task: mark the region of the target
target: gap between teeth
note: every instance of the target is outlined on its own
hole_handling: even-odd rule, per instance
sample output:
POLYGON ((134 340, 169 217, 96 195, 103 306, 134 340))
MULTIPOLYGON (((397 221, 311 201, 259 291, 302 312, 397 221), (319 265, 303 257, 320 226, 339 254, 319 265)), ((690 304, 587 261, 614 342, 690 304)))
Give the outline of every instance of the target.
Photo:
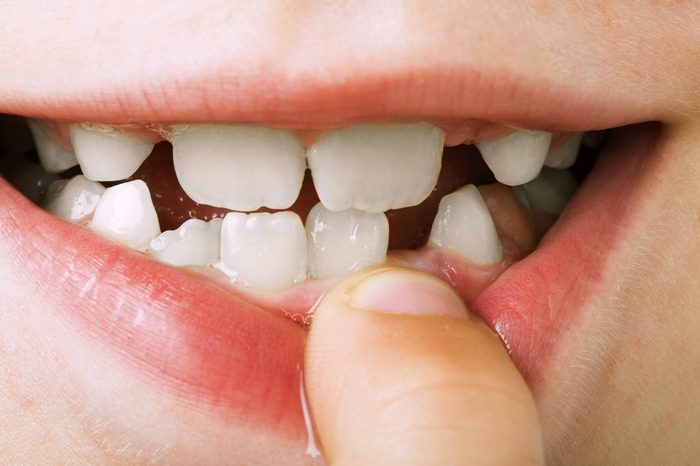
MULTIPOLYGON (((183 125, 171 131, 176 174, 185 191, 196 201, 234 210, 253 211, 263 206, 285 210, 295 201, 308 163, 321 202, 312 209, 304 226, 295 212, 253 213, 230 212, 225 218, 207 222, 195 219, 183 223, 177 230, 161 232, 147 185, 141 181, 130 181, 105 189, 98 181, 120 180, 132 175, 151 151, 153 143, 114 131, 75 124, 70 131, 75 153, 59 149, 38 125, 32 129, 43 164, 54 170, 78 161, 85 175, 53 184, 44 203, 45 208, 60 217, 76 223, 88 224, 95 230, 172 266, 214 266, 238 283, 260 289, 281 289, 310 278, 330 278, 385 262, 390 228, 383 211, 420 204, 433 191, 440 170, 444 133, 429 123, 403 123, 399 124, 367 124, 326 131, 307 149, 288 131, 268 128, 236 125, 183 125)), ((514 192, 527 204, 557 215, 576 186, 569 175, 555 175, 548 169, 537 179, 544 165, 571 166, 582 140, 577 134, 550 152, 551 133, 519 130, 500 139, 476 144, 497 179, 508 185, 524 185, 514 192)), ((470 184, 442 198, 429 239, 430 246, 452 249, 474 264, 492 264, 503 259, 503 249, 490 213, 477 188, 470 184)))

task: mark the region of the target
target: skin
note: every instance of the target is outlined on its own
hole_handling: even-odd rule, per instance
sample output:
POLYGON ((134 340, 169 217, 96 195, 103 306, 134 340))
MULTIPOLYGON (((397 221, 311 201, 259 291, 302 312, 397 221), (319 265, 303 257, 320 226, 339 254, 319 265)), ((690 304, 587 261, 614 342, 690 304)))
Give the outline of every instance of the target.
MULTIPOLYGON (((417 115, 434 122, 443 117, 475 118, 536 129, 583 130, 654 120, 662 123, 661 150, 653 159, 643 181, 643 197, 630 213, 629 231, 607 264, 598 301, 587 306, 588 324, 566 329, 568 338, 529 389, 538 410, 546 460, 554 464, 689 464, 698 454, 700 384, 700 315, 697 311, 700 252, 700 157, 700 71, 700 5, 692 1, 643 3, 619 0, 592 5, 575 2, 453 2, 445 9, 426 8, 424 2, 362 2, 351 5, 322 2, 148 2, 121 2, 115 12, 95 2, 79 6, 70 1, 40 7, 40 2, 1 3, 0 63, 13 64, 0 74, 0 111, 36 117, 110 122, 223 121, 261 122, 308 128, 379 119, 404 120, 417 115), (433 94, 415 78, 424 69, 447 70, 435 79, 444 85, 450 101, 423 98, 418 105, 406 96, 433 94), (261 98, 241 98, 240 88, 261 98), (59 70, 67 70, 72 79, 63 79, 59 70)), ((111 464, 157 462, 226 461, 271 463, 282 456, 295 465, 314 461, 301 453, 289 456, 288 440, 274 437, 245 440, 244 429, 177 402, 59 317, 51 302, 40 298, 28 303, 33 288, 18 282, 10 269, 0 267, 0 424, 0 457, 10 462, 111 464)), ((320 432, 324 442, 334 432, 320 432)))

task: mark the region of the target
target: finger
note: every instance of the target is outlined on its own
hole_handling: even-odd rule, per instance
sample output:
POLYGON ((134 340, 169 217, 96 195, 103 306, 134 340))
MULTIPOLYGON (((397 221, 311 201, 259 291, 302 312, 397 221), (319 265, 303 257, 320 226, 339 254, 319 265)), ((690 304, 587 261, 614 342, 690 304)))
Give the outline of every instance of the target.
POLYGON ((494 333, 470 314, 457 294, 445 283, 431 276, 407 269, 383 268, 352 276, 330 291, 320 303, 308 338, 305 363, 305 379, 308 398, 324 451, 331 464, 360 465, 541 464, 543 460, 541 435, 533 399, 526 385, 494 333))

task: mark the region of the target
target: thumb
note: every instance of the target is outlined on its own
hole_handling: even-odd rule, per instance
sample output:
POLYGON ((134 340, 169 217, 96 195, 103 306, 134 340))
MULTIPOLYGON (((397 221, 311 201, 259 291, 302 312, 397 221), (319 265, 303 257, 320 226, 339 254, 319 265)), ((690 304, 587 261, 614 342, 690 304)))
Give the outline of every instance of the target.
POLYGON ((533 399, 526 385, 497 338, 484 324, 472 317, 459 297, 448 285, 429 275, 402 268, 382 268, 352 276, 331 290, 321 301, 308 337, 305 359, 305 379, 308 399, 327 459, 333 465, 370 465, 543 464, 541 434, 533 399))

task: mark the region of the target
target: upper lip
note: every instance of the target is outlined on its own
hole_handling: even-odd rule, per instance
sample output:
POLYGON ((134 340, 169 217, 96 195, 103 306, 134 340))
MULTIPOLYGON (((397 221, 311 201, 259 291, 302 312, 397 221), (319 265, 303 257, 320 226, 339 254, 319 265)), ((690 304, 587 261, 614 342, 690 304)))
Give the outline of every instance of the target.
MULTIPOLYGON (((582 15, 574 26, 556 20, 556 11, 512 7, 500 9, 497 15, 477 2, 466 9, 437 9, 430 24, 422 14, 397 2, 373 5, 370 1, 357 10, 350 7, 331 12, 317 4, 312 15, 304 9, 284 11, 287 22, 277 23, 277 6, 240 8, 232 5, 215 8, 225 21, 207 21, 202 6, 179 4, 163 8, 121 7, 112 14, 91 14, 90 5, 78 14, 58 17, 53 9, 0 9, 8 24, 44 24, 29 34, 17 33, 13 40, 0 45, 0 62, 13 63, 12 69, 0 74, 0 111, 41 118, 110 123, 154 123, 213 121, 269 124, 308 128, 345 125, 359 121, 386 120, 453 120, 476 119, 535 129, 571 131, 605 128, 652 120, 666 121, 681 112, 689 85, 668 86, 678 65, 669 52, 667 68, 649 63, 673 44, 653 39, 639 23, 625 43, 616 44, 621 54, 633 43, 635 67, 613 66, 597 51, 615 39, 607 29, 598 30, 595 16, 582 15), (509 30, 524 22, 530 25, 526 38, 509 30), (635 38, 658 46, 646 48, 634 42, 635 38), (39 45, 53 44, 52 54, 39 45), (412 33, 424 26, 429 33, 412 33), (55 71, 66 70, 69 78, 55 71)), ((657 13, 654 22, 668 19, 657 13)))

